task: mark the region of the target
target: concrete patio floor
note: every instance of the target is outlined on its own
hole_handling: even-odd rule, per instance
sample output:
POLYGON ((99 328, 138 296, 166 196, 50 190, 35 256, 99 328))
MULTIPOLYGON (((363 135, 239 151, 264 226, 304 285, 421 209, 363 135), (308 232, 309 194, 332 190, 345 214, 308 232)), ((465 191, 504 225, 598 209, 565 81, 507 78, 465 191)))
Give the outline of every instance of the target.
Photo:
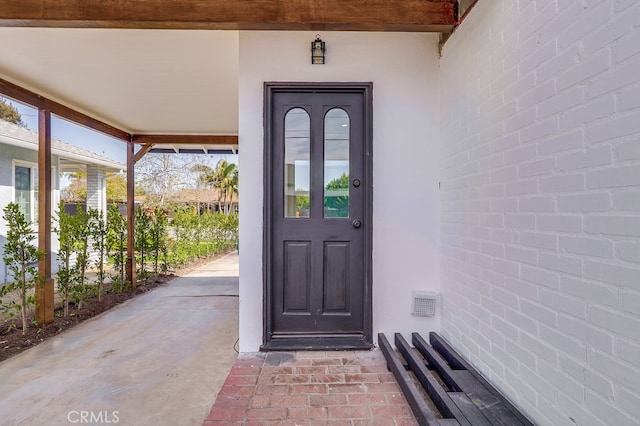
POLYGON ((48 341, 0 364, 0 425, 47 425, 116 423, 127 425, 197 425, 202 423, 237 357, 234 347, 238 334, 238 254, 232 253, 202 266, 185 276, 174 279, 167 285, 135 298, 48 341))

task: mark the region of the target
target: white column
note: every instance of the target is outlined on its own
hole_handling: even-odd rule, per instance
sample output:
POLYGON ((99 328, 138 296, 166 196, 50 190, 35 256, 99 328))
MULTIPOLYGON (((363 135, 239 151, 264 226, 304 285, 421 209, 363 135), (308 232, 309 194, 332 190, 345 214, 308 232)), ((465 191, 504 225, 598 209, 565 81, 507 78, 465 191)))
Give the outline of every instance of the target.
POLYGON ((89 164, 86 166, 87 170, 87 210, 92 209, 96 209, 104 213, 106 210, 106 188, 104 167, 96 165, 89 164))

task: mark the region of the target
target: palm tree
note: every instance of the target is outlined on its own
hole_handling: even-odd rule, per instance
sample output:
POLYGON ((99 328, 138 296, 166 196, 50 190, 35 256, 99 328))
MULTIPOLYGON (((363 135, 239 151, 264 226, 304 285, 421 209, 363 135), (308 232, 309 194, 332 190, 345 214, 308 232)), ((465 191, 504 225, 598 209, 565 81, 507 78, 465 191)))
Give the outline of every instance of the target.
POLYGON ((218 190, 218 201, 219 207, 221 203, 226 214, 230 213, 232 203, 234 194, 238 195, 238 169, 236 164, 227 162, 225 159, 221 159, 214 169, 205 165, 198 165, 194 171, 201 173, 200 177, 200 181, 218 190))
POLYGON ((222 183, 222 190, 224 193, 225 205, 228 196, 228 205, 226 205, 226 213, 229 214, 230 213, 233 201, 233 196, 238 194, 238 170, 236 164, 232 163, 228 165, 230 170, 228 176, 225 177, 222 183))

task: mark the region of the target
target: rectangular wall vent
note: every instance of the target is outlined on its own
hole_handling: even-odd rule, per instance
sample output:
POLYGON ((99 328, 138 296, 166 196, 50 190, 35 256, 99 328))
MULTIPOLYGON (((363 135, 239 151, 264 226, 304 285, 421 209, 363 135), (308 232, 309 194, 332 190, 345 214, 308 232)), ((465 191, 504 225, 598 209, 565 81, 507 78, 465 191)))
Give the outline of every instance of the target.
POLYGON ((436 312, 436 306, 438 305, 439 297, 438 293, 430 292, 414 291, 412 294, 412 307, 411 314, 415 316, 428 317, 434 316, 436 312))

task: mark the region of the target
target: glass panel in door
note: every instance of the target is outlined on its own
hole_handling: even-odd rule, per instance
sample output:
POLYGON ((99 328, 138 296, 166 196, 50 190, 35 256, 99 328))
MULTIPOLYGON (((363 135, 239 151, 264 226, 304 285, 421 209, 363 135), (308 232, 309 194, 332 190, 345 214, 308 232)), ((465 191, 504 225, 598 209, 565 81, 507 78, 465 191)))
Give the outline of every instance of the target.
POLYGON ((350 187, 349 168, 350 122, 348 114, 342 108, 333 108, 326 113, 324 121, 324 218, 349 218, 350 187))
POLYGON ((284 218, 308 218, 310 210, 310 119, 308 114, 303 108, 294 108, 287 112, 285 117, 284 140, 284 218))

